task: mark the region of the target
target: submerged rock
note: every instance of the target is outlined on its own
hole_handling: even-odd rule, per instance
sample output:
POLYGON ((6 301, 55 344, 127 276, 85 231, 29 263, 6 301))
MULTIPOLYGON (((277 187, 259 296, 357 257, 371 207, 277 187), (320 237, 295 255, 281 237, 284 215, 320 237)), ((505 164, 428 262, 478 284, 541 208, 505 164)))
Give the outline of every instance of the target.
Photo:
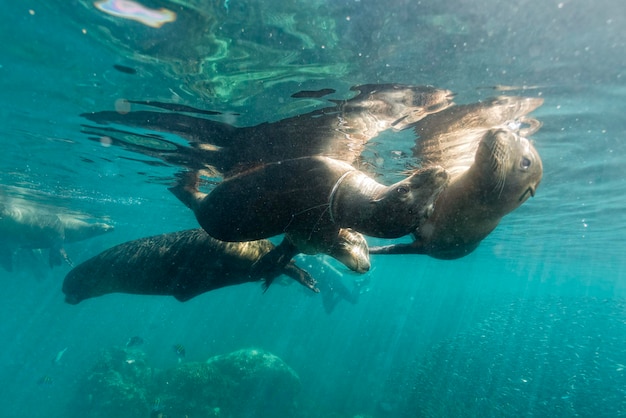
POLYGON ((295 398, 301 388, 298 375, 280 358, 263 350, 245 349, 211 358, 206 362, 187 362, 163 371, 155 372, 146 362, 142 351, 135 348, 113 348, 104 352, 82 381, 74 401, 70 406, 69 417, 117 418, 158 416, 179 417, 226 417, 230 418, 269 417, 292 417, 296 415, 295 398))
POLYGON ((257 417, 287 417, 295 415, 294 400, 300 389, 299 377, 291 368, 278 357, 265 351, 252 349, 244 349, 229 354, 213 357, 204 363, 198 362, 181 364, 158 375, 155 384, 155 396, 161 400, 164 415, 175 416, 194 416, 257 417))
POLYGON ((300 389, 300 380, 296 372, 292 369, 281 359, 275 355, 261 350, 253 349, 244 349, 225 355, 213 357, 206 363, 218 369, 220 375, 227 377, 233 382, 236 396, 234 412, 239 416, 250 416, 251 411, 257 411, 258 416, 288 416, 293 415, 294 400, 300 389))
POLYGON ((68 416, 73 417, 86 417, 97 418, 102 417, 131 418, 148 416, 150 412, 150 398, 148 387, 152 378, 152 369, 146 364, 144 352, 138 350, 115 347, 102 352, 95 365, 82 380, 73 403, 71 404, 68 416))

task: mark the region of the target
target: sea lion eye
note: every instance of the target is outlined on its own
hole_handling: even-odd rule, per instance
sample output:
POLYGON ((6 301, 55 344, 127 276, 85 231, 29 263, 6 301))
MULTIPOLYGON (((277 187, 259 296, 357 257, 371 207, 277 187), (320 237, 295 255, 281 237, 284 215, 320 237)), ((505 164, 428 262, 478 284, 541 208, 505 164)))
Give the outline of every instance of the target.
POLYGON ((407 187, 403 186, 399 186, 396 188, 396 192, 400 194, 406 194, 410 191, 409 190, 407 187))
POLYGON ((520 165, 522 169, 527 170, 531 165, 531 161, 529 158, 525 157, 523 157, 521 161, 520 165))

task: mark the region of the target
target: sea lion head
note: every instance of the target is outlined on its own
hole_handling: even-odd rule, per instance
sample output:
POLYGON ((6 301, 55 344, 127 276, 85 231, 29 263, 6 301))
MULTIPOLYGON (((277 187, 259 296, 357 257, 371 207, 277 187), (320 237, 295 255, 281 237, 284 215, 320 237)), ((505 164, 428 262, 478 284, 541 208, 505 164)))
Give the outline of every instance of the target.
POLYGON ((492 199, 497 202, 496 206, 502 211, 502 216, 517 208, 529 198, 534 196, 542 177, 543 170, 541 158, 531 141, 507 129, 498 128, 487 131, 480 143, 476 154, 473 168, 478 169, 480 177, 486 186, 484 191, 486 200, 492 199))
POLYGON ((65 302, 72 305, 75 305, 86 299, 93 297, 102 295, 107 292, 103 290, 99 291, 97 284, 95 274, 92 279, 87 276, 83 275, 75 269, 72 269, 67 275, 63 283, 62 290, 65 295, 65 302))
POLYGON ((358 273, 366 273, 371 267, 369 255, 369 250, 367 242, 363 235, 350 229, 343 228, 339 230, 337 237, 332 246, 329 247, 328 254, 352 270, 358 273))
POLYGON ((367 234, 388 238, 400 237, 406 235, 412 231, 421 223, 433 213, 435 200, 448 183, 449 177, 447 173, 442 167, 435 166, 415 170, 409 177, 386 188, 386 190, 374 197, 370 204, 375 205, 375 226, 377 230, 367 234))

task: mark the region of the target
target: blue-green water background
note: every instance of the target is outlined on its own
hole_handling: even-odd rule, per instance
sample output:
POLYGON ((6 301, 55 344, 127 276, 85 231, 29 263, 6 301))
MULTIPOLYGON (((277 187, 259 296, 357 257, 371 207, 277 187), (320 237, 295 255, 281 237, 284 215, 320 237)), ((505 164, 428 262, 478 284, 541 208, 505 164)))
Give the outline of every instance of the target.
MULTIPOLYGON (((245 347, 260 347, 278 355, 297 371, 303 384, 300 408, 308 416, 369 414, 375 416, 626 416, 626 212, 626 6, 621 0, 583 1, 367 1, 188 1, 152 1, 143 4, 177 10, 179 20, 156 29, 101 13, 88 1, 4 1, 0 40, 0 177, 3 193, 112 221, 116 232, 66 247, 71 257, 78 263, 115 244, 144 236, 196 227, 193 215, 165 190, 176 168, 151 166, 131 160, 142 156, 89 141, 80 131, 83 112, 113 109, 117 99, 174 101, 207 109, 240 112, 238 124, 245 125, 292 115, 309 105, 288 97, 299 90, 332 87, 343 93, 354 84, 391 82, 433 85, 455 91, 457 103, 469 103, 496 93, 484 87, 496 85, 535 86, 522 94, 544 97, 546 103, 532 115, 544 122, 534 139, 544 163, 544 178, 535 198, 507 217, 473 254, 457 261, 440 261, 419 256, 374 257, 369 290, 356 305, 341 304, 328 316, 319 299, 294 286, 274 286, 264 295, 254 283, 208 293, 183 304, 166 297, 110 295, 71 306, 64 303, 60 284, 69 267, 0 273, 1 286, 0 415, 10 417, 65 416, 79 381, 103 348, 124 344, 129 336, 142 335, 149 358, 157 368, 176 365, 171 344, 184 343, 190 362, 245 347), (114 70, 115 63, 138 69, 135 75, 114 70), (44 374, 53 377, 50 385, 36 384, 44 374), (58 352, 68 347, 59 363, 53 362, 58 352)), ((315 274, 319 259, 300 260, 315 274)))

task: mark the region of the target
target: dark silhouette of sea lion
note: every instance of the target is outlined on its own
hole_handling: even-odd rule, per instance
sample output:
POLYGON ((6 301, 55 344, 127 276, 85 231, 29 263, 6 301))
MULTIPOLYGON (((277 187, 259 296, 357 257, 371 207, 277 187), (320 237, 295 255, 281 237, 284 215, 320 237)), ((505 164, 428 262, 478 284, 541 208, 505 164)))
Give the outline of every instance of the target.
MULTIPOLYGON (((63 291, 66 296, 66 302, 76 304, 83 300, 111 293, 124 293, 148 295, 170 295, 183 302, 206 292, 227 286, 249 282, 260 281, 262 277, 251 274, 251 267, 253 263, 273 249, 274 245, 268 240, 244 242, 224 242, 211 238, 203 229, 194 229, 139 239, 115 246, 78 265, 66 275, 63 285, 63 291)), ((304 270, 296 266, 294 262, 288 262, 280 269, 280 273, 288 276, 310 289, 317 292, 315 280, 304 270)))
POLYGON ((462 257, 473 251, 486 236, 494 230, 502 218, 534 195, 542 176, 543 171, 541 159, 531 142, 519 134, 530 134, 538 128, 539 122, 523 116, 543 104, 541 99, 514 97, 499 97, 477 104, 452 107, 416 123, 415 130, 420 136, 414 151, 426 167, 431 164, 442 165, 451 176, 450 182, 438 196, 431 216, 423 220, 413 233, 415 240, 410 244, 399 244, 370 248, 371 254, 426 254, 436 258, 451 259, 462 257))
POLYGON ((31 205, 5 204, 0 204, 0 264, 8 271, 12 271, 13 265, 13 254, 18 248, 31 249, 49 249, 49 263, 51 267, 60 265, 64 260, 72 267, 72 263, 63 247, 63 243, 70 243, 90 238, 114 230, 113 226, 103 223, 90 223, 71 215, 60 215, 48 210, 31 205))

